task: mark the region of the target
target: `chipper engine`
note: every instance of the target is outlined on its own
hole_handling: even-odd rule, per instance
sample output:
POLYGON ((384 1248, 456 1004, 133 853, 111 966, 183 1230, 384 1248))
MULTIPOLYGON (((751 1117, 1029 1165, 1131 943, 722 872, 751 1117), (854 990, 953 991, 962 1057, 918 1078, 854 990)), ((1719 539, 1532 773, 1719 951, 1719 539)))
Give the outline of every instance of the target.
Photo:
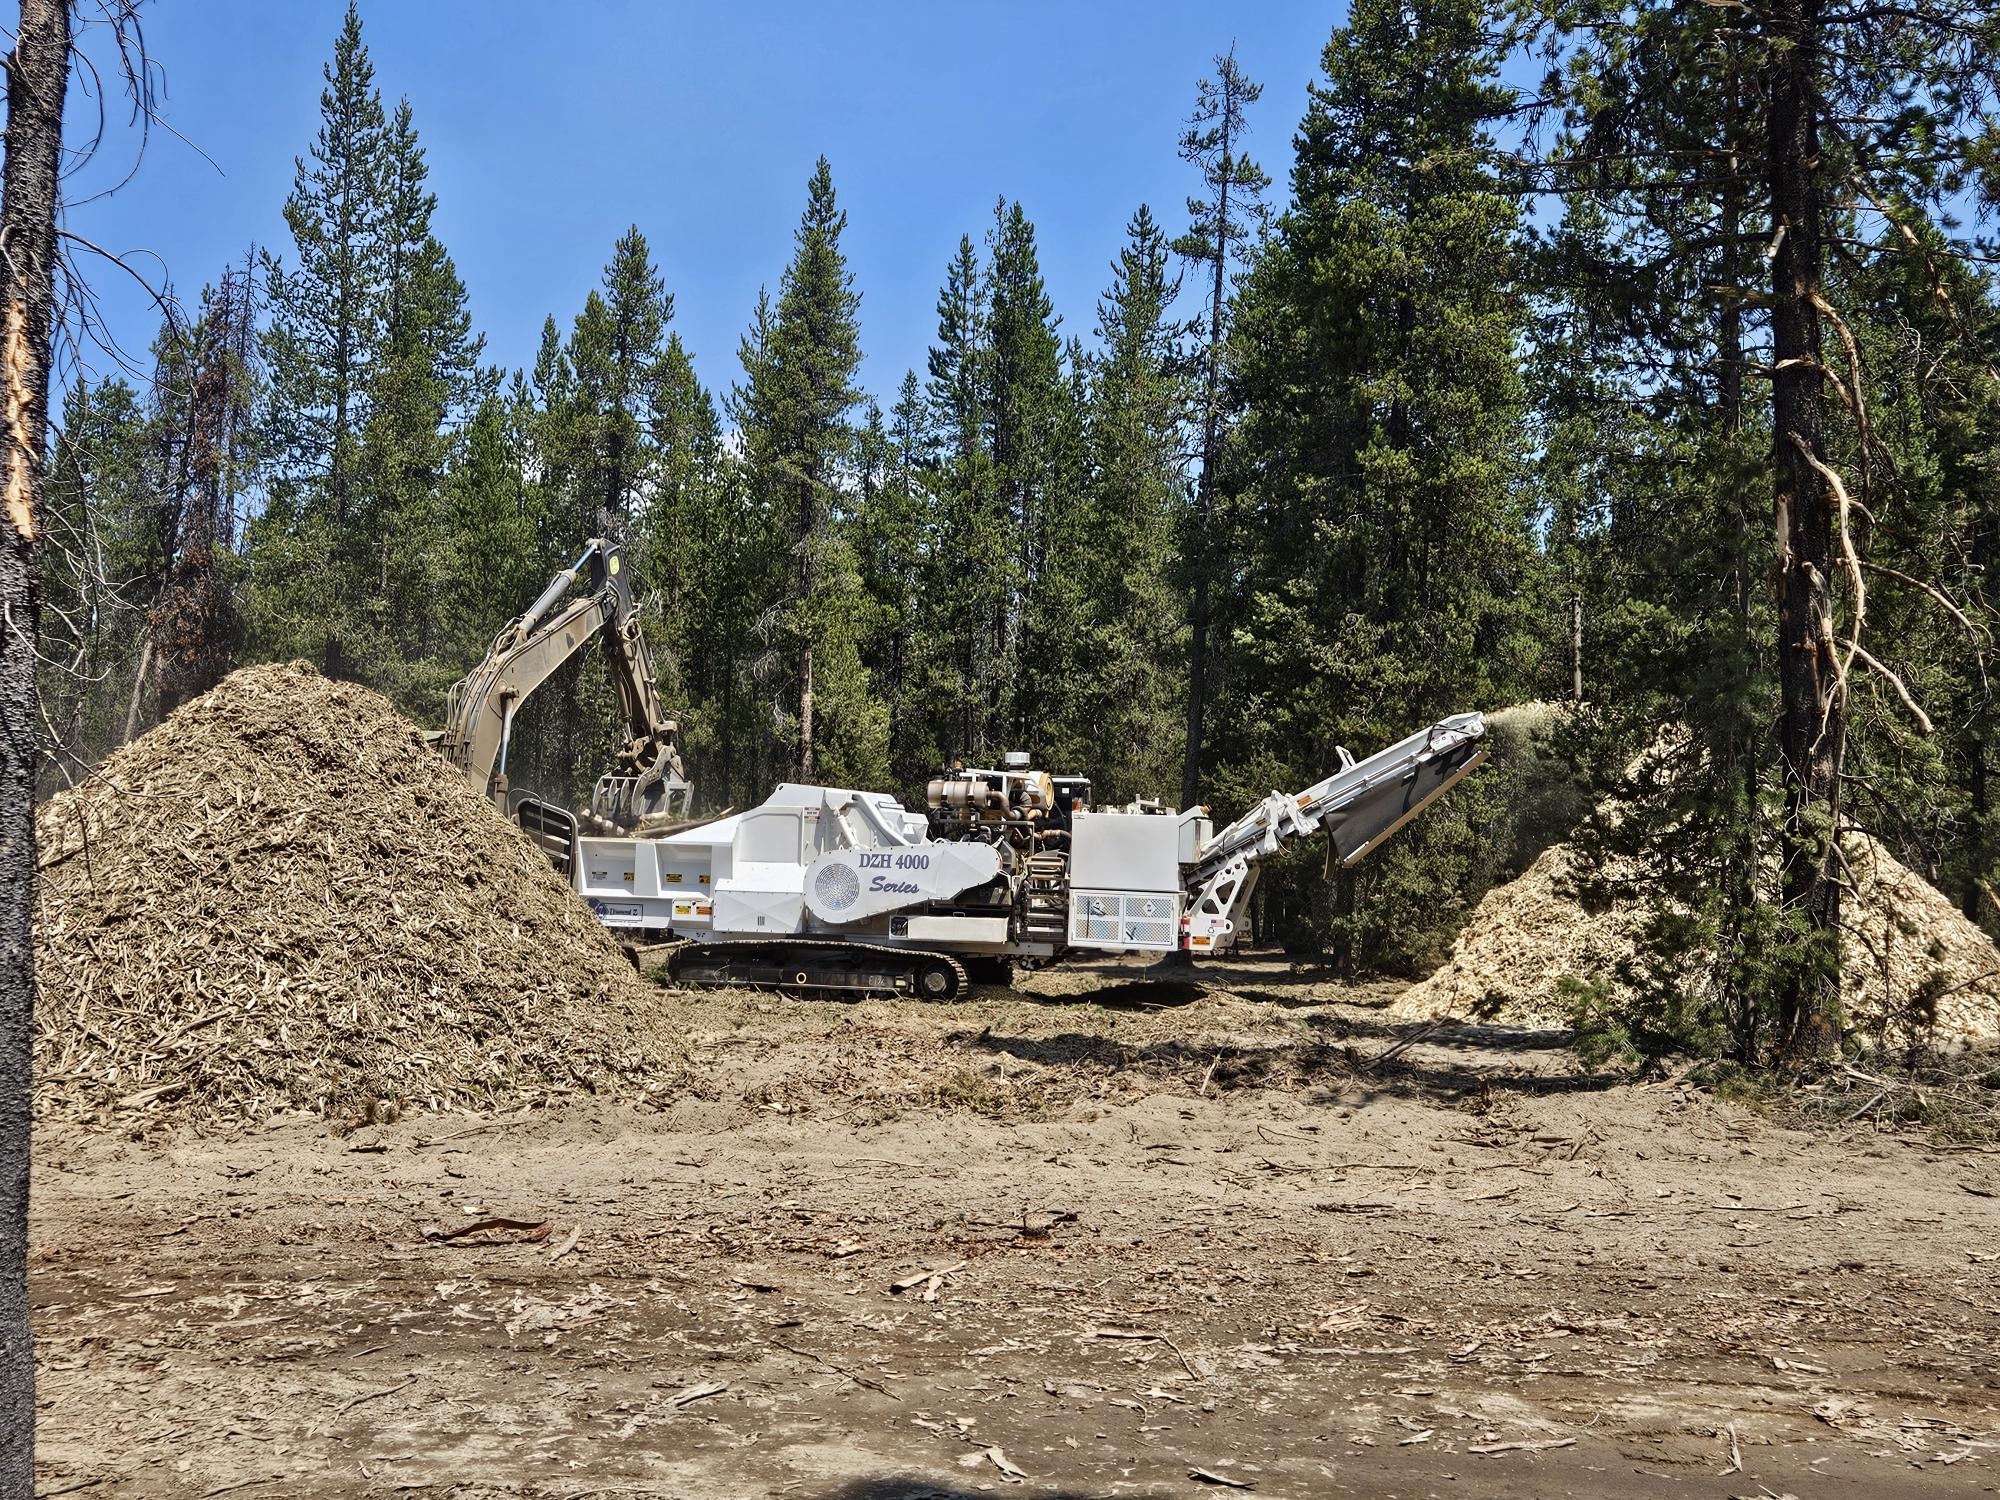
POLYGON ((578 837, 573 867, 577 889, 607 926, 667 944, 669 969, 684 982, 952 997, 976 978, 1000 978, 1014 960, 1051 960, 1071 951, 1208 955, 1230 949, 1240 933, 1262 861, 1300 839, 1324 832, 1344 866, 1363 858, 1484 759, 1482 715, 1470 712, 1445 719, 1362 761, 1341 750, 1339 769, 1297 795, 1273 794, 1219 831, 1203 807, 1173 813, 1154 803, 1095 810, 1082 779, 1052 777, 1012 754, 1000 770, 955 767, 929 782, 926 812, 911 812, 887 794, 787 783, 756 808, 658 837, 578 837))

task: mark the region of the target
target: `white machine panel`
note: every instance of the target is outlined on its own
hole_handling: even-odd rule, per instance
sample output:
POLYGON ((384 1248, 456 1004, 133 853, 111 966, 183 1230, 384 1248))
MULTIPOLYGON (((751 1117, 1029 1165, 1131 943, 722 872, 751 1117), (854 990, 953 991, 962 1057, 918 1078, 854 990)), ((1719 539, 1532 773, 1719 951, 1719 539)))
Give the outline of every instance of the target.
POLYGON ((717 883, 713 894, 712 932, 776 937, 798 933, 803 925, 804 903, 799 884, 802 866, 752 863, 738 863, 733 879, 717 883))
POLYGON ((1179 867, 1180 823, 1176 817, 1148 814, 1079 812, 1074 819, 1070 882, 1076 888, 1177 893, 1182 889, 1179 867))
POLYGON ((668 927, 670 904, 647 898, 656 896, 649 863, 642 871, 641 856, 651 853, 629 839, 579 839, 575 887, 602 923, 611 927, 637 929, 668 927))
POLYGON ((831 924, 845 924, 932 901, 947 901, 967 890, 993 881, 999 873, 999 851, 984 843, 925 843, 902 848, 839 848, 821 856, 806 870, 802 887, 807 905, 817 918, 831 924))
POLYGON ((967 946, 980 945, 997 950, 1004 950, 1009 940, 1008 920, 1001 918, 914 915, 904 919, 900 928, 892 927, 892 934, 917 942, 954 944, 967 946))
POLYGON ((1181 813, 1177 820, 1177 854, 1179 862, 1184 865, 1194 863, 1200 851, 1213 835, 1212 820, 1205 809, 1193 808, 1181 813))

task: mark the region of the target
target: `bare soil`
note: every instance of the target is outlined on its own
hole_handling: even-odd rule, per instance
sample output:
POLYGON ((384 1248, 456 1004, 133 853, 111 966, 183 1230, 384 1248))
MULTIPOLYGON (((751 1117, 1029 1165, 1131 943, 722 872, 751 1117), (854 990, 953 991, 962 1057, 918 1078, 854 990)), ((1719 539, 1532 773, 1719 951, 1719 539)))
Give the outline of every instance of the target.
POLYGON ((739 994, 661 995, 695 1052, 691 1084, 659 1104, 599 1096, 505 1115, 434 1114, 338 1135, 307 1114, 242 1137, 121 1136, 55 1123, 39 1139, 32 1264, 41 1362, 41 1494, 155 1496, 641 1496, 904 1500, 1008 1493, 1075 1496, 1869 1496, 1991 1493, 2000 1480, 2000 1156, 1874 1133, 1804 1135, 1684 1085, 1580 1074, 1555 1033, 1390 1021, 1391 988, 1346 987, 1261 959, 1177 975, 1108 966, 1053 971, 958 1004, 846 1004, 739 994), (446 1233, 494 1217, 538 1228, 446 1233))

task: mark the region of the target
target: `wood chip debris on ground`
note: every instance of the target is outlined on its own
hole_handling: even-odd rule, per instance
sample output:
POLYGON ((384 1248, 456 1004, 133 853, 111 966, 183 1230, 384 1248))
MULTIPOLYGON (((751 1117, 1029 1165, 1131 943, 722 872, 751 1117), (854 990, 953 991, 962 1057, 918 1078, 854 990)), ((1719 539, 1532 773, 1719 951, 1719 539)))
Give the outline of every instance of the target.
POLYGON ((962 1457, 959 1462, 963 1467, 976 1468, 985 1463, 989 1463, 1003 1475, 1008 1483, 1022 1483, 1030 1476, 1011 1461, 999 1447, 984 1447, 962 1457))
POLYGON ((1249 1490, 1255 1488, 1255 1482, 1238 1479, 1205 1468, 1196 1467, 1189 1469, 1189 1478, 1198 1482, 1210 1485, 1242 1490, 1249 1490))
POLYGON ((920 1300, 927 1302, 937 1301, 944 1280, 966 1269, 967 1262, 959 1261, 949 1265, 919 1272, 892 1282, 889 1289, 893 1293, 898 1295, 921 1287, 920 1300))

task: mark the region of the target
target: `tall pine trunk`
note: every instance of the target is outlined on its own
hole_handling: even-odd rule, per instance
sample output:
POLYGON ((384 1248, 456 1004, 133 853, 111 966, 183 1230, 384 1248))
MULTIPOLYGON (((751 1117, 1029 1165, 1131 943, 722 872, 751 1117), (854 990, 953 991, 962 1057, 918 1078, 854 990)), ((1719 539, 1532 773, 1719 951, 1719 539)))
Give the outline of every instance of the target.
MULTIPOLYGON (((352 396, 350 370, 352 362, 349 299, 343 282, 340 328, 334 354, 336 385, 332 446, 330 451, 328 480, 334 523, 330 561, 332 588, 345 593, 344 555, 349 507, 349 481, 347 459, 349 414, 352 396)), ((325 640, 323 670, 329 679, 342 680, 349 675, 350 658, 337 623, 353 600, 342 599, 343 608, 332 612, 325 640)))
POLYGON ((1845 714, 1834 661, 1831 590, 1834 544, 1833 496, 1813 461, 1824 461, 1825 410, 1819 301, 1822 259, 1819 131, 1820 0, 1775 0, 1767 19, 1768 70, 1769 190, 1776 250, 1772 257, 1773 399, 1781 702, 1780 745, 1785 796, 1785 837, 1782 889, 1786 910, 1804 922, 1809 941, 1790 971, 1779 999, 1782 1048, 1788 1060, 1799 1063, 1831 1054, 1838 1040, 1840 893, 1834 866, 1845 714))
POLYGON ((1569 566, 1571 595, 1569 603, 1569 635, 1570 689, 1572 702, 1581 705, 1584 698, 1584 612, 1580 573, 1574 552, 1575 536, 1572 536, 1572 553, 1569 566))
MULTIPOLYGON (((1753 716, 1745 713, 1728 746, 1742 806, 1726 871, 1731 897, 1723 929, 1722 950, 1735 962, 1742 958, 1746 929, 1757 903, 1760 768, 1759 737, 1753 716)), ((1744 238, 1744 217, 1749 185, 1737 176, 1743 163, 1735 144, 1742 139, 1747 117, 1741 84, 1733 80, 1724 118, 1729 140, 1728 175, 1717 200, 1722 262, 1719 285, 1746 289, 1753 273, 1744 238)), ((1743 300, 1731 294, 1719 309, 1716 334, 1717 406, 1721 431, 1735 444, 1745 430, 1746 333, 1743 300)), ((1753 606, 1758 573, 1759 542, 1757 501, 1748 486, 1735 486, 1736 518, 1730 598, 1739 655, 1748 670, 1754 661, 1753 606)), ((1757 1063, 1763 1033, 1757 1000, 1732 983, 1727 992, 1729 1025, 1739 1061, 1757 1063)), ((1731 40, 1728 56, 1732 80, 1740 79, 1742 68, 1739 45, 1731 40)))
POLYGON ((810 784, 814 774, 814 744, 815 722, 813 612, 814 574, 814 551, 816 543, 816 483, 808 476, 801 494, 798 579, 799 607, 801 614, 799 670, 799 727, 798 780, 810 784))
POLYGON ((3 180, 0 184, 0 241, 5 243, 5 306, 0 308, 0 409, 4 409, 5 442, 0 461, 0 601, 9 625, 0 632, 0 1500, 29 1500, 33 1493, 34 1370, 26 1273, 34 1003, 35 780, 39 750, 34 641, 39 627, 39 563, 36 544, 46 455, 47 406, 61 138, 71 26, 67 0, 23 0, 14 50, 7 60, 7 117, 3 180))
MULTIPOLYGON (((1982 897, 1981 882, 1989 880, 1995 856, 1994 822, 1988 764, 1995 716, 1990 697, 1982 694, 1971 709, 1967 748, 1969 809, 1973 840, 1973 864, 1961 898, 1963 914, 1970 920, 1979 922, 1989 913, 1982 897)), ((2000 563, 2000 545, 1996 545, 1995 524, 1991 516, 1982 515, 1974 521, 1970 550, 1972 561, 1982 579, 1993 578, 2000 563)))
MULTIPOLYGON (((1229 177, 1225 169, 1219 184, 1206 367, 1201 462, 1197 488, 1196 527, 1190 550, 1194 563, 1186 737, 1180 805, 1184 809, 1195 805, 1200 791, 1208 678, 1212 600, 1211 561, 1214 542, 1212 525, 1219 435, 1223 319, 1228 245, 1229 177)), ((1225 112, 1222 148, 1225 164, 1230 160, 1229 115, 1225 112)))

